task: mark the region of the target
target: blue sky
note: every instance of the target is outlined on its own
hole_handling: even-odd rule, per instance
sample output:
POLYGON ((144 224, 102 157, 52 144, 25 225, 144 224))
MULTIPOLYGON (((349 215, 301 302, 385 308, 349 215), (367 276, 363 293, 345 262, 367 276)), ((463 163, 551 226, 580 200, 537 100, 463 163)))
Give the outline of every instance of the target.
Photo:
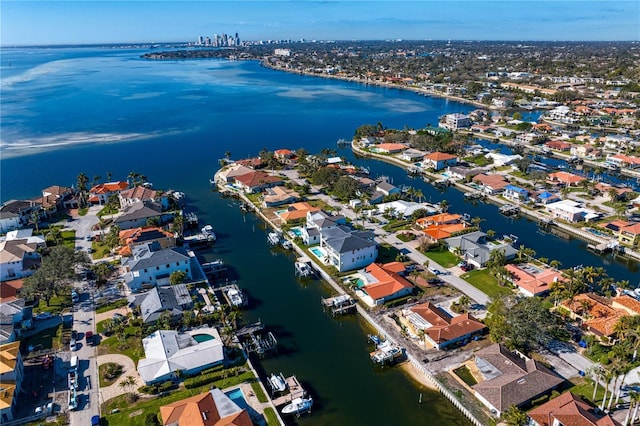
POLYGON ((4 0, 0 3, 1 45, 66 44, 126 42, 194 41, 199 36, 237 32, 245 40, 274 39, 384 39, 485 40, 640 40, 640 1, 582 0, 563 1, 551 0, 535 1, 513 0, 471 1, 365 1, 361 0, 339 1, 118 1, 51 1, 4 0))

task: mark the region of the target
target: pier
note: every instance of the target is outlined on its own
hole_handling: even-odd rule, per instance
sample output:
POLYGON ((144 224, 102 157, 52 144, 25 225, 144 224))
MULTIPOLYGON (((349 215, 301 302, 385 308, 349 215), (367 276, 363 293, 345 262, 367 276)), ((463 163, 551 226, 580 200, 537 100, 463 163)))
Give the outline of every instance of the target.
POLYGON ((330 310, 333 316, 355 312, 357 303, 349 294, 345 294, 327 298, 322 298, 322 305, 325 310, 330 310))
POLYGON ((257 323, 250 324, 237 331, 236 334, 245 351, 249 354, 254 353, 260 357, 264 357, 269 353, 277 349, 277 341, 274 335, 270 332, 265 330, 264 325, 260 322, 255 322, 257 323))
POLYGON ((226 265, 224 263, 220 258, 216 260, 211 262, 204 263, 201 265, 202 269, 205 274, 214 278, 220 278, 226 275, 227 269, 226 265))
POLYGON ((313 269, 311 265, 311 261, 308 257, 304 256, 298 258, 294 265, 295 271, 295 275, 300 278, 309 277, 315 275, 315 271, 313 269))
POLYGON ((294 399, 299 398, 303 398, 307 393, 302 386, 298 380, 295 375, 286 378, 285 381, 286 381, 287 389, 289 389, 289 393, 278 397, 272 400, 274 406, 278 407, 289 403, 294 399))
POLYGON ((501 213, 507 216, 515 215, 519 214, 520 210, 520 207, 516 205, 507 204, 503 204, 499 209, 500 213, 501 213))

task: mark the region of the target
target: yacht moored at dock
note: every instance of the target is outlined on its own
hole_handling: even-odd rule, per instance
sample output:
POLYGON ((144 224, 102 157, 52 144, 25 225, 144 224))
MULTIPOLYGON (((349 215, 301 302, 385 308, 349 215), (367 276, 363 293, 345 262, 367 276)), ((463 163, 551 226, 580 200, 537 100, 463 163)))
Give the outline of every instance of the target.
POLYGON ((357 306, 357 302, 348 294, 344 294, 328 298, 322 298, 322 304, 324 308, 331 311, 332 315, 336 315, 349 313, 355 311, 357 306))
POLYGON ((281 410, 281 414, 293 414, 310 413, 313 404, 313 400, 310 396, 309 398, 295 398, 281 410))
POLYGON ((247 302, 246 296, 244 294, 241 289, 237 288, 237 286, 232 286, 225 291, 225 296, 227 299, 230 306, 238 308, 245 306, 247 302))
POLYGON ((271 246, 275 246, 281 243, 282 238, 280 233, 276 232, 270 232, 267 237, 268 242, 271 246))
POLYGON ((373 362, 377 363, 382 365, 386 363, 392 363, 396 361, 403 356, 403 348, 398 345, 387 340, 381 343, 376 346, 376 350, 370 353, 370 357, 373 362))
POLYGON ((288 389, 287 383, 282 373, 278 374, 280 375, 271 374, 268 379, 269 386, 271 387, 272 393, 279 393, 284 392, 288 389))

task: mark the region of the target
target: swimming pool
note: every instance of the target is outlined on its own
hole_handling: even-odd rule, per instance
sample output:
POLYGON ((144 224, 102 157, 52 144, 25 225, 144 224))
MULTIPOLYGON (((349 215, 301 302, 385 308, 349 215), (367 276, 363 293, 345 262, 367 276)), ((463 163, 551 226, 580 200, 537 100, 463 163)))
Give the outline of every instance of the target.
POLYGON ((239 388, 237 388, 230 391, 224 393, 226 394, 236 405, 242 409, 248 410, 249 406, 246 401, 244 397, 243 391, 239 388))
POLYGON ((323 260, 323 258, 327 255, 325 251, 320 247, 313 247, 309 249, 318 259, 323 260))
POLYGON ((191 336, 197 341, 195 342, 202 343, 211 340, 212 340, 216 339, 212 335, 202 333, 204 334, 195 334, 191 336))
POLYGON ((295 227, 291 229, 290 232, 294 234, 295 237, 301 237, 302 235, 302 231, 299 227, 295 227))

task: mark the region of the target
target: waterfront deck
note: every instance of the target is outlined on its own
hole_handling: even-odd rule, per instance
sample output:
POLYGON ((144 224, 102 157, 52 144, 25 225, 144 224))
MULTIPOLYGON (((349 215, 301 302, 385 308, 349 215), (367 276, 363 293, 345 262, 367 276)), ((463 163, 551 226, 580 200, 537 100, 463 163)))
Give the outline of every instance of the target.
POLYGON ((306 392, 300 383, 295 375, 285 378, 286 382, 289 393, 278 397, 272 400, 274 406, 278 407, 287 404, 296 398, 301 398, 305 396, 306 392))
POLYGON ((344 295, 340 295, 328 298, 322 298, 322 305, 325 310, 330 310, 333 316, 355 312, 357 305, 357 301, 347 294, 342 294, 344 295))
POLYGON ((273 334, 265 329, 264 325, 260 322, 255 322, 257 323, 250 324, 235 332, 246 353, 253 353, 261 357, 263 357, 277 349, 277 340, 273 334))

